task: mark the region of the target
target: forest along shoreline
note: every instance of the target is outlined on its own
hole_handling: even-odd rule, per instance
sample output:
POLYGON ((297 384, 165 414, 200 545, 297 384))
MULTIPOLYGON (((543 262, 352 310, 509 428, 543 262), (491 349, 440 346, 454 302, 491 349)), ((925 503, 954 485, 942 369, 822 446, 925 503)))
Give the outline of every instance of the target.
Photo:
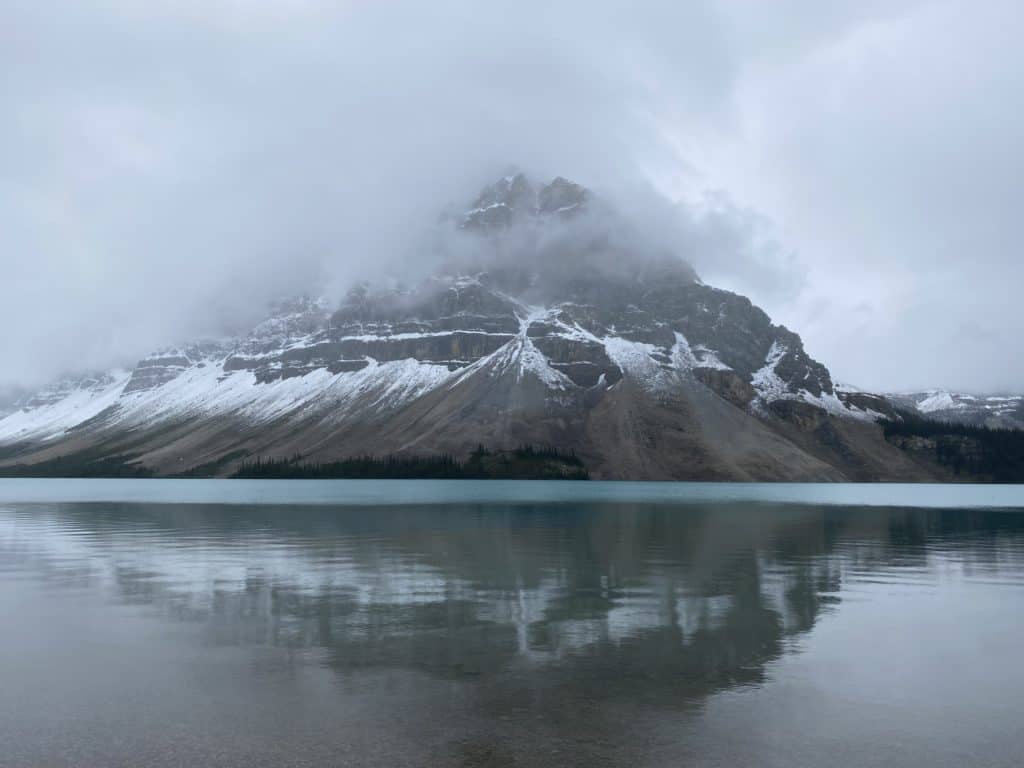
MULTIPOLYGON (((573 450, 526 444, 513 449, 489 449, 480 444, 464 459, 451 454, 417 455, 397 454, 353 456, 329 461, 316 461, 299 454, 288 457, 252 455, 242 450, 234 451, 180 473, 159 473, 144 464, 139 454, 105 455, 101 446, 37 462, 0 466, 0 477, 131 478, 165 477, 188 478, 309 479, 454 479, 591 480, 589 467, 573 450)), ((924 418, 900 409, 894 418, 879 421, 885 442, 896 447, 935 477, 930 482, 1024 483, 1024 430, 968 425, 924 418)), ((19 454, 18 444, 0 450, 0 456, 19 454)))
MULTIPOLYGON (((179 478, 203 478, 224 477, 242 479, 459 479, 590 480, 590 475, 582 460, 573 453, 546 446, 525 445, 511 450, 489 450, 480 445, 463 460, 449 454, 431 456, 397 455, 351 457, 334 461, 307 461, 301 454, 287 458, 258 456, 249 460, 244 453, 229 454, 214 462, 197 466, 186 472, 169 476, 179 478), (241 459, 232 472, 228 467, 241 459)), ((82 454, 68 457, 59 457, 42 463, 0 468, 0 477, 75 478, 145 478, 158 477, 153 470, 143 465, 134 456, 99 457, 82 454)))

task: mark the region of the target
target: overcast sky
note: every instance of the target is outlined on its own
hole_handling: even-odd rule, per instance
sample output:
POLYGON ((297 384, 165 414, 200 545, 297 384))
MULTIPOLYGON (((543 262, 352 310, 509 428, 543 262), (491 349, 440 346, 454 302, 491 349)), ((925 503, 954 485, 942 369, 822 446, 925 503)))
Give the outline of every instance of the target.
POLYGON ((803 337, 809 350, 844 381, 879 390, 937 387, 1024 391, 1021 297, 1024 275, 1019 233, 1024 192, 1024 55, 1018 41, 1024 13, 1018 1, 871 1, 549 2, 242 0, 92 0, 88 3, 4 0, 0 16, 0 384, 32 383, 70 368, 129 361, 155 347, 247 319, 271 296, 316 282, 332 291, 368 264, 400 264, 416 256, 416 239, 449 201, 461 200, 512 162, 543 175, 566 175, 613 197, 642 199, 652 188, 672 201, 699 235, 685 246, 705 281, 741 291, 803 337))

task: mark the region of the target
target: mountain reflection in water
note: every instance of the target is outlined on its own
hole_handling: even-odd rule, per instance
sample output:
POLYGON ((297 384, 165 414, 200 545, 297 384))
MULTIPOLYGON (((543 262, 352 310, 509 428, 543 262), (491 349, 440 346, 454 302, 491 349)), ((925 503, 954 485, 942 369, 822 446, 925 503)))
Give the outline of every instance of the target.
POLYGON ((879 601, 900 590, 932 592, 971 584, 1000 593, 1019 609, 1024 581, 1024 515, 1006 512, 724 504, 702 506, 617 504, 387 506, 358 508, 88 503, 0 506, 0 608, 14 629, 1 644, 0 740, 14 745, 14 764, 235 764, 530 765, 706 764, 707 753, 685 728, 715 694, 759 688, 775 680, 778 661, 803 651, 822 618, 845 610, 844 601, 879 601))

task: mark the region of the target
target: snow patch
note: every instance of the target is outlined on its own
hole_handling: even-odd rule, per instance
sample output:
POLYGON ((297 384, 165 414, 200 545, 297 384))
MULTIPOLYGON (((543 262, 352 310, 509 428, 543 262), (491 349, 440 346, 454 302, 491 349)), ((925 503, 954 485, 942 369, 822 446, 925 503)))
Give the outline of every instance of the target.
POLYGON ((956 402, 951 394, 947 392, 936 392, 917 403, 917 409, 923 413, 931 413, 936 411, 952 409, 963 407, 962 405, 956 402))
POLYGON ((673 361, 680 370, 691 370, 695 368, 707 368, 721 370, 732 370, 731 367, 722 362, 715 351, 703 345, 691 347, 687 339, 680 332, 673 332, 676 340, 672 350, 673 361))
POLYGON ((240 370, 226 374, 218 367, 196 368, 155 390, 126 396, 118 407, 122 420, 134 424, 144 424, 190 416, 237 415, 249 423, 258 424, 329 408, 338 410, 366 398, 360 405, 377 410, 396 408, 419 397, 445 381, 452 375, 445 366, 424 363, 411 359, 381 363, 371 359, 367 367, 357 371, 333 374, 323 367, 303 375, 259 383, 252 371, 240 370))
POLYGON ((646 386, 651 387, 657 386, 663 369, 651 355, 663 351, 658 347, 652 344, 627 340, 621 337, 609 336, 602 340, 608 357, 626 374, 636 379, 646 386))
POLYGON ((765 359, 765 365, 752 374, 751 383, 758 395, 758 399, 764 403, 769 403, 787 397, 791 395, 786 384, 776 372, 776 367, 788 351, 787 347, 777 342, 772 343, 765 359))
POLYGON ((778 400, 798 400, 820 408, 830 414, 839 417, 865 421, 875 421, 883 415, 871 410, 852 407, 841 400, 835 392, 816 395, 804 388, 792 393, 786 383, 778 374, 776 368, 788 351, 788 347, 776 341, 772 344, 765 358, 765 365, 752 374, 751 383, 757 393, 753 406, 755 410, 764 412, 767 405, 778 400))
POLYGON ((548 389, 564 391, 575 387, 572 381, 564 374, 552 367, 547 358, 534 344, 527 332, 533 323, 543 320, 550 321, 557 310, 527 305, 510 297, 498 294, 512 301, 519 310, 516 314, 520 324, 519 331, 512 339, 490 354, 480 359, 458 372, 448 387, 453 389, 477 371, 488 369, 491 376, 513 371, 517 381, 522 380, 525 376, 530 375, 540 380, 548 389))
POLYGON ((533 323, 549 319, 554 310, 538 307, 527 307, 528 311, 519 317, 520 330, 515 340, 507 345, 514 353, 517 381, 528 373, 540 379, 549 388, 561 390, 569 389, 574 386, 570 379, 550 365, 546 356, 538 350, 528 334, 529 328, 533 323))

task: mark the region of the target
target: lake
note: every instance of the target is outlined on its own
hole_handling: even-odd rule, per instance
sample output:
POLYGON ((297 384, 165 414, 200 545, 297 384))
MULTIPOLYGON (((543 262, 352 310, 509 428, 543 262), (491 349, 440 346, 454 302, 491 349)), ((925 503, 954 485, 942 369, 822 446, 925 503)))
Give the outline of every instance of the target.
POLYGON ((1024 486, 775 485, 431 481, 0 480, 0 766, 716 766, 1019 766, 1024 748, 1024 486))

